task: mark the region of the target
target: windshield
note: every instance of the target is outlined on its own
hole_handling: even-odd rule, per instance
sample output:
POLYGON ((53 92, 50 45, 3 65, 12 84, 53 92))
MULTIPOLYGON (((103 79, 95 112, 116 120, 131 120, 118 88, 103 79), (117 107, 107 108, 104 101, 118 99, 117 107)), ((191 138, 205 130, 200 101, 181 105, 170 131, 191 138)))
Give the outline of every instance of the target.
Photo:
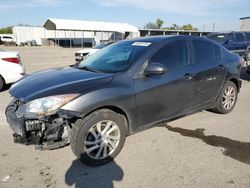
POLYGON ((99 43, 101 44, 97 44, 94 48, 95 49, 101 49, 106 46, 106 43, 99 43))
POLYGON ((116 43, 110 46, 106 47, 84 60, 80 63, 78 68, 82 68, 86 67, 94 69, 99 71, 102 72, 114 73, 123 71, 130 67, 138 58, 142 56, 142 55, 150 45, 152 43, 146 42, 145 42, 123 41, 122 42, 116 43))
POLYGON ((209 35, 206 37, 217 42, 222 43, 224 42, 225 38, 225 34, 212 34, 214 35, 209 35))

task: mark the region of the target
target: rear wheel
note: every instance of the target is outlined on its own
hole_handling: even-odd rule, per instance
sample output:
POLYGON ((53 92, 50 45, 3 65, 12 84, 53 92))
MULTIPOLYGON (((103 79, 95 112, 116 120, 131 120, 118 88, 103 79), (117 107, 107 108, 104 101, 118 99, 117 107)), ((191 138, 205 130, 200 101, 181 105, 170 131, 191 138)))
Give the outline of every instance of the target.
POLYGON ((4 86, 4 81, 2 77, 0 75, 0 90, 1 92, 4 86))
POLYGON ((77 157, 85 164, 91 166, 95 166, 102 165, 114 159, 118 155, 122 148, 124 144, 126 136, 125 121, 124 116, 107 109, 103 109, 92 113, 83 119, 77 120, 76 124, 72 129, 70 142, 72 150, 77 157))
POLYGON ((226 114, 230 112, 234 109, 237 99, 238 91, 236 86, 233 82, 229 81, 228 81, 222 89, 222 90, 217 101, 216 107, 213 109, 212 110, 219 113, 224 114, 226 114))

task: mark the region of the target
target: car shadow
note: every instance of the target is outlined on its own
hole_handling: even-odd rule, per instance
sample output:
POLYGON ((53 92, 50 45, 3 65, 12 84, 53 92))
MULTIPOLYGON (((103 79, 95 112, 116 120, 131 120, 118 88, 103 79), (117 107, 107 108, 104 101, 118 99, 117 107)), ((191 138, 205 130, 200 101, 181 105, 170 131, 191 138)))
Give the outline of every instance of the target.
POLYGON ((83 188, 81 187, 88 188, 98 187, 107 188, 113 188, 114 186, 113 182, 116 181, 121 181, 123 178, 124 174, 122 168, 113 161, 105 165, 96 167, 89 167, 85 165, 78 160, 74 160, 71 165, 69 169, 67 171, 65 177, 65 181, 68 186, 73 186, 76 188, 83 188))
POLYGON ((195 130, 183 129, 184 128, 174 127, 164 124, 165 125, 160 125, 166 127, 169 131, 178 133, 183 136, 188 137, 196 138, 201 140, 207 144, 212 146, 225 148, 224 149, 223 154, 241 162, 245 163, 250 165, 250 142, 242 142, 230 139, 225 137, 213 135, 205 135, 204 133, 205 129, 200 128, 195 130))
POLYGON ((246 68, 247 67, 242 67, 240 77, 242 80, 250 81, 250 73, 247 73, 246 68))

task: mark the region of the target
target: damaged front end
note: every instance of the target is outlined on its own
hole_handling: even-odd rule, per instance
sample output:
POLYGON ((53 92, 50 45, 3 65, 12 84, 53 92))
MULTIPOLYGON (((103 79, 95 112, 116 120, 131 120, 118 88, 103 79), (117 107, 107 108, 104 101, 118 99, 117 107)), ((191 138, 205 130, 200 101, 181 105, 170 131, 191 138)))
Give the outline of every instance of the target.
POLYGON ((14 98, 7 107, 5 111, 8 123, 13 131, 14 132, 13 136, 14 142, 27 145, 34 144, 36 149, 54 149, 62 147, 69 143, 69 133, 71 125, 74 121, 76 117, 75 115, 68 115, 64 110, 64 113, 59 113, 59 109, 48 115, 33 115, 35 114, 30 115, 23 113, 25 112, 20 112, 22 108, 25 104, 20 101, 14 98))

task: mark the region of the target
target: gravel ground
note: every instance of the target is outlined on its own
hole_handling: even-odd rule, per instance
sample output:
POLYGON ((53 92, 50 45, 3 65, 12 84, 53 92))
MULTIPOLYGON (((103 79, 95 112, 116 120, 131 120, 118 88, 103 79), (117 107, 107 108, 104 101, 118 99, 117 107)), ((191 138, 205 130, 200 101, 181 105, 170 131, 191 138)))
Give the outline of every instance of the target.
MULTIPOLYGON (((7 90, 0 92, 0 187, 70 187, 100 187, 104 188, 117 187, 131 188, 138 187, 198 187, 196 188, 207 187, 212 188, 217 187, 250 188, 250 79, 249 75, 243 74, 242 78, 243 80, 242 89, 239 95, 238 103, 232 113, 225 115, 221 115, 205 111, 165 124, 158 125, 154 128, 150 129, 127 138, 124 148, 115 161, 103 166, 94 168, 88 167, 80 163, 75 157, 71 151, 70 147, 49 151, 45 151, 35 150, 33 146, 26 146, 14 144, 12 140, 12 133, 7 124, 4 112, 6 106, 11 99, 7 90)), ((74 53, 77 49, 71 49, 51 47, 6 47, 3 49, 12 50, 18 50, 28 73, 52 67, 64 66, 74 63, 74 53)))

